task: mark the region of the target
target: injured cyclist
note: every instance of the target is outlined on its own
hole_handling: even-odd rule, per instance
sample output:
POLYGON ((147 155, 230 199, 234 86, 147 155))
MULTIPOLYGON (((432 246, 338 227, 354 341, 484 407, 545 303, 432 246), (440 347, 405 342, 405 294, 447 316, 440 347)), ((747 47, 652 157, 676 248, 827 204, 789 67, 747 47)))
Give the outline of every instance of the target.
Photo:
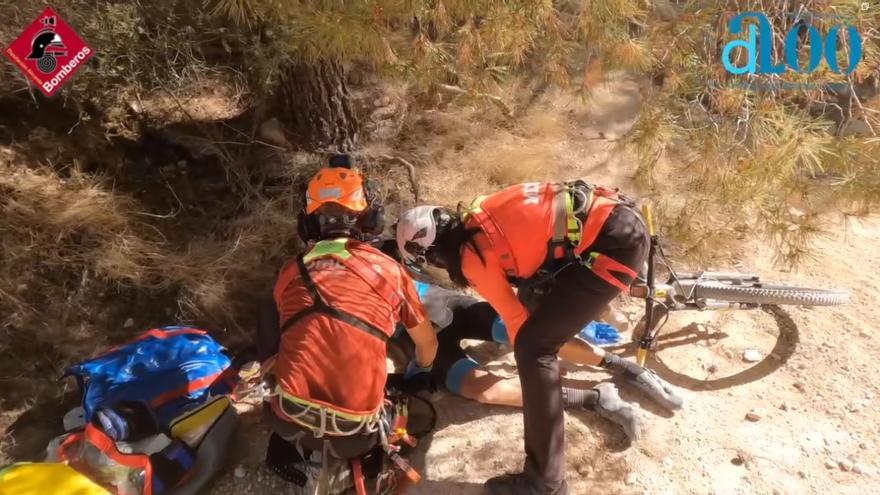
MULTIPOLYGON (((487 404, 522 407, 522 392, 518 378, 507 378, 489 371, 467 354, 461 345, 463 340, 491 341, 507 344, 507 331, 495 310, 488 303, 461 292, 417 281, 416 286, 423 304, 438 333, 439 349, 432 369, 429 372, 433 382, 443 384, 448 390, 461 396, 487 404)), ((574 364, 597 366, 624 377, 626 382, 630 383, 666 409, 675 410, 682 408, 682 399, 675 390, 649 370, 590 344, 580 334, 564 345, 560 351, 561 359, 574 364)), ((563 387, 564 406, 568 409, 591 410, 620 426, 631 440, 638 440, 641 428, 641 420, 635 408, 621 399, 614 384, 610 382, 603 382, 588 390, 563 387)), ((406 341, 406 332, 400 332, 396 338, 406 341)), ((415 371, 412 366, 407 371, 411 376, 415 371)))

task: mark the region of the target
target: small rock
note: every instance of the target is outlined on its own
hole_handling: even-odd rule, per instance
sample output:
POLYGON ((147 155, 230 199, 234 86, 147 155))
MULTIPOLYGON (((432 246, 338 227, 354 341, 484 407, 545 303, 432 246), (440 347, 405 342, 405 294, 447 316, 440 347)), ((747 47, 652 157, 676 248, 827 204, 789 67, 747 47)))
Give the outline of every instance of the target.
POLYGON ((795 382, 793 385, 796 389, 802 392, 805 391, 805 384, 801 382, 795 382))
POLYGON ((854 118, 855 119, 850 119, 841 131, 841 136, 869 136, 873 135, 871 127, 864 119, 854 118))
POLYGON ((635 484, 638 480, 637 474, 635 473, 629 473, 625 478, 625 484, 630 486, 635 484))
POLYGON ((854 466, 852 461, 846 460, 842 460, 840 461, 839 461, 838 465, 841 471, 847 472, 852 470, 854 466))
POLYGON ((857 474, 862 474, 863 472, 863 468, 860 464, 856 463, 852 465, 852 472, 853 472, 857 474))
POLYGON ((868 448, 868 447, 867 443, 863 442, 862 441, 859 445, 859 448, 863 450, 867 450, 868 448))
POLYGON ((282 124, 280 123, 278 119, 274 117, 261 124, 258 131, 261 138, 271 144, 281 146, 290 145, 285 135, 282 124))
POLYGON ((798 476, 802 479, 807 479, 808 476, 807 475, 804 471, 798 471, 798 476))
POLYGON ((825 467, 828 469, 832 469, 837 468, 838 464, 835 460, 831 459, 826 459, 825 463, 825 467))
POLYGON ((129 317, 130 318, 126 319, 123 325, 123 328, 129 328, 133 327, 135 323, 133 318, 129 317))
POLYGON ((234 477, 240 479, 245 477, 247 473, 245 467, 242 465, 238 465, 234 471, 234 477))
POLYGON ((790 410, 790 406, 786 403, 782 403, 781 405, 780 403, 779 409, 783 411, 788 411, 790 410))
POLYGON ((707 371, 710 373, 716 373, 718 370, 718 366, 715 364, 711 364, 707 367, 707 371))
POLYGON ((760 362, 763 358, 762 354, 759 351, 752 349, 744 351, 742 357, 743 361, 750 363, 760 362))
POLYGON ((760 421, 762 417, 757 411, 753 410, 751 411, 750 411, 745 415, 745 419, 749 421, 754 422, 760 421))
POLYGON ((864 330, 863 330, 859 332, 859 336, 863 338, 870 338, 870 333, 864 330))
POLYGON ((576 469, 577 473, 583 477, 588 477, 591 473, 590 466, 587 464, 583 464, 576 467, 576 469))

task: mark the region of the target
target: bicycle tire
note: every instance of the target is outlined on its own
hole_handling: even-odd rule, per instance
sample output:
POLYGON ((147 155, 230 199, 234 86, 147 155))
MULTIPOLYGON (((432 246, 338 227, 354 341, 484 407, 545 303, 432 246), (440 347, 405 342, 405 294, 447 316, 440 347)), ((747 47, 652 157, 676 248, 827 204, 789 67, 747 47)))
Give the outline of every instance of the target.
POLYGON ((726 284, 713 281, 702 281, 697 284, 694 294, 697 299, 710 299, 730 302, 765 305, 833 306, 849 303, 849 294, 845 291, 830 289, 818 289, 776 285, 747 286, 726 284))

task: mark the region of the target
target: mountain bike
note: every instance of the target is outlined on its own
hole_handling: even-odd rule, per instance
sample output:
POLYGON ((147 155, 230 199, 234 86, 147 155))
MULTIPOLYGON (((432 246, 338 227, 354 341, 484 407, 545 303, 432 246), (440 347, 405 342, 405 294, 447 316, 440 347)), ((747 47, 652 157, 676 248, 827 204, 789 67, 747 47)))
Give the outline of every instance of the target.
POLYGON ((751 309, 784 305, 807 306, 831 306, 849 303, 849 295, 846 291, 834 289, 818 289, 766 283, 756 274, 747 273, 702 271, 694 272, 677 272, 671 266, 664 252, 660 235, 656 232, 651 206, 646 203, 641 209, 650 234, 650 245, 648 258, 645 269, 630 288, 629 296, 645 300, 645 315, 633 331, 632 340, 638 343, 637 360, 640 365, 644 365, 650 351, 655 349, 659 334, 672 311, 689 310, 751 309), (668 279, 659 283, 655 280, 658 264, 668 271, 668 279))

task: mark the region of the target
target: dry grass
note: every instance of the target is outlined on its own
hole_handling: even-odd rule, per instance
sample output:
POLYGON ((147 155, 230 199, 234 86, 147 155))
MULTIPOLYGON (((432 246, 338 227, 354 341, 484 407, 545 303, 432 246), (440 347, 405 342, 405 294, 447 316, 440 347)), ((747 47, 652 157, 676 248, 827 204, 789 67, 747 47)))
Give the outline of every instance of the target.
POLYGON ((5 148, 0 156, 0 288, 0 356, 7 358, 15 352, 28 361, 17 342, 26 334, 35 348, 65 342, 47 364, 52 370, 90 354, 102 342, 116 341, 139 328, 122 331, 120 323, 129 317, 164 325, 184 320, 243 337, 251 319, 255 298, 268 293, 285 254, 292 252, 295 242, 292 184, 285 187, 279 199, 253 199, 242 215, 215 232, 194 236, 185 246, 171 246, 136 201, 122 194, 111 192, 100 179, 68 169, 66 178, 48 167, 26 167, 26 159, 5 148), (69 333, 82 323, 88 330, 75 338, 69 333), (177 314, 159 312, 159 308, 178 307, 177 314), (156 301, 155 306, 136 301, 156 301))
MULTIPOLYGON (((144 226, 137 225, 134 204, 123 196, 113 194, 103 189, 97 180, 73 170, 66 179, 47 169, 28 169, 12 162, 16 156, 7 150, 0 165, 0 190, 3 194, 0 203, 0 249, 4 276, 0 281, 3 293, 12 297, 0 298, 5 306, 16 300, 42 299, 34 296, 34 291, 40 291, 40 272, 52 272, 56 276, 63 272, 84 273, 117 283, 162 289, 167 283, 162 277, 160 246, 155 240, 140 233, 144 226)), ((3 311, 8 319, 20 314, 21 305, 16 305, 3 311)))
POLYGON ((200 273, 198 277, 187 277, 183 284, 183 290, 179 301, 184 314, 189 318, 212 323, 212 329, 233 331, 239 341, 247 338, 256 298, 270 295, 275 276, 281 265, 285 253, 291 253, 295 247, 296 228, 292 205, 282 200, 267 200, 242 217, 235 220, 229 227, 224 237, 213 241, 195 243, 189 252, 177 256, 182 268, 197 266, 200 273))
POLYGON ((425 201, 452 206, 462 201, 467 202, 479 195, 521 182, 557 179, 562 158, 559 151, 559 142, 566 139, 566 121, 555 110, 541 107, 520 118, 518 126, 511 128, 501 127, 491 118, 492 114, 483 108, 450 109, 444 112, 434 112, 423 119, 429 122, 428 127, 431 131, 419 145, 426 162, 431 164, 432 175, 423 182, 425 201))

